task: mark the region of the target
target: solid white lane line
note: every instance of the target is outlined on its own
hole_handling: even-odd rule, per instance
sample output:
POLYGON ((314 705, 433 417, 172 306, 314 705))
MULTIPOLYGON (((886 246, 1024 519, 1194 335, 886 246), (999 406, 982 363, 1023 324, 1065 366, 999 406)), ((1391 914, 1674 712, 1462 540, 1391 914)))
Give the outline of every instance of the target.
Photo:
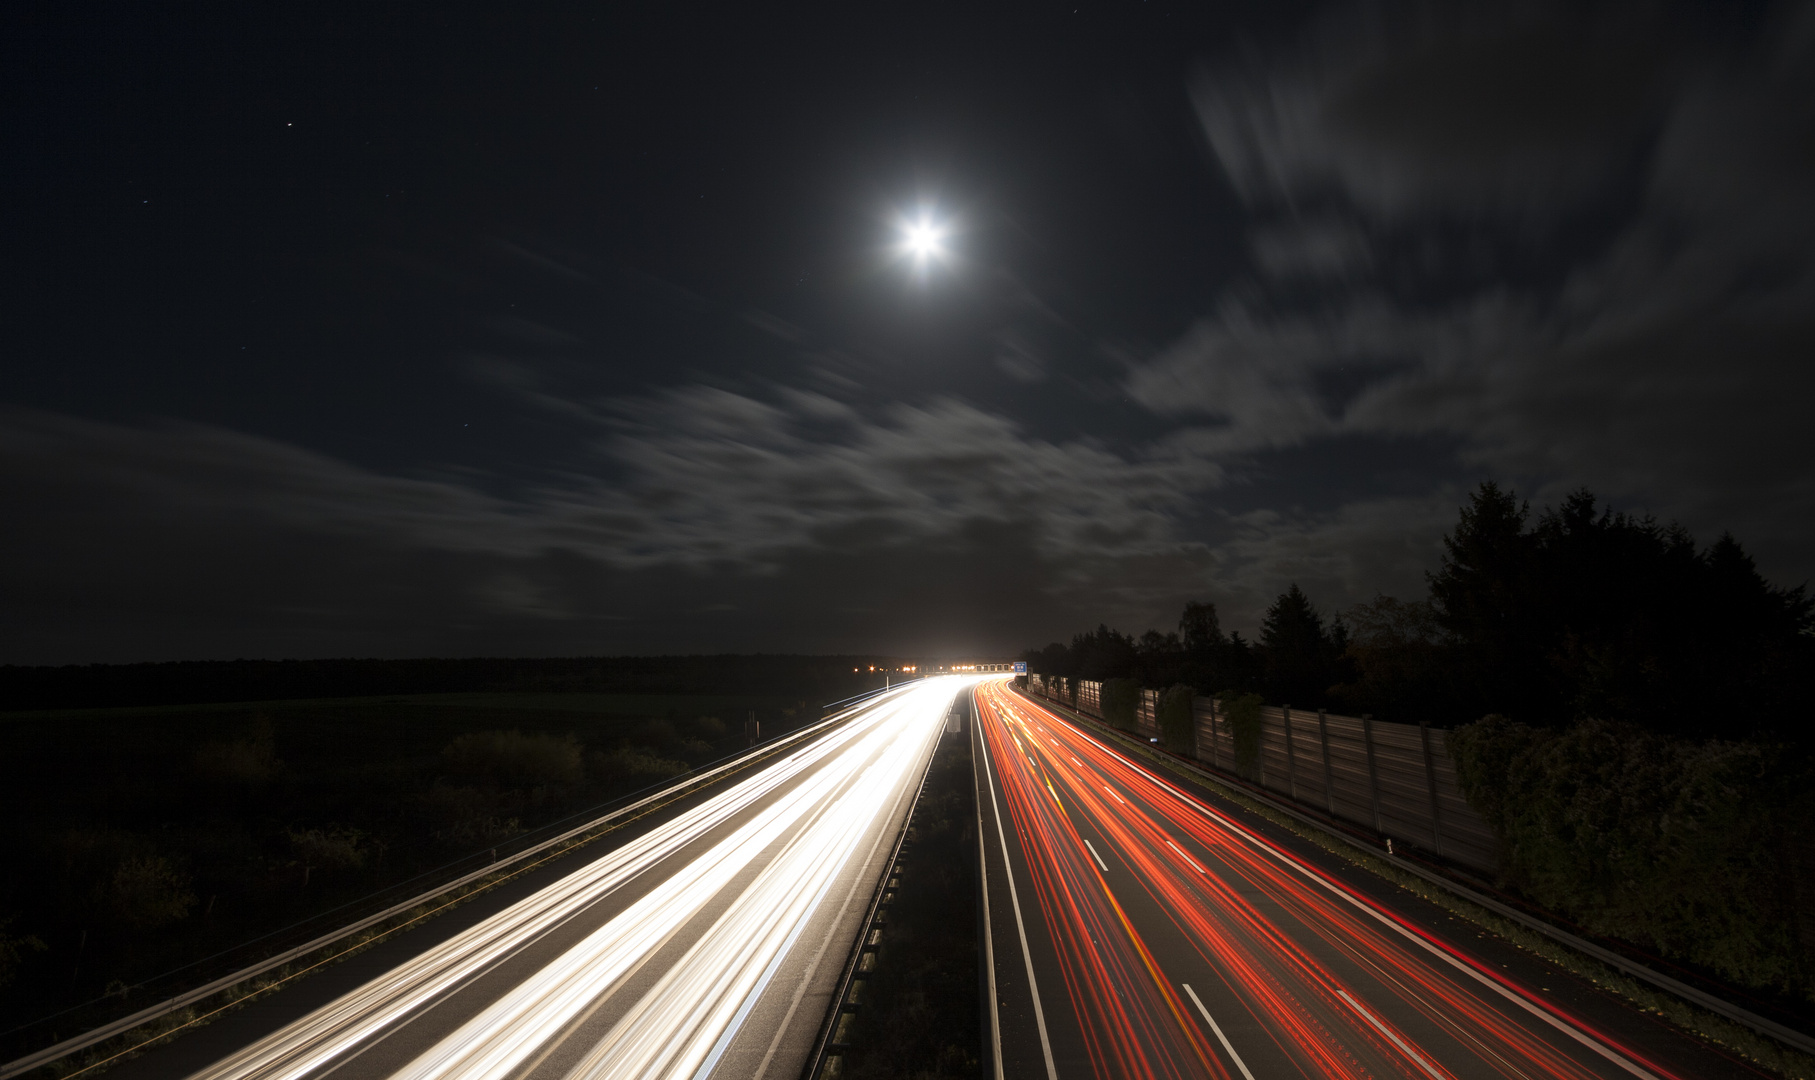
POLYGON ((1014 911, 1033 1002, 1036 1022, 1042 1045, 1044 1060, 1049 1080, 1057 1080, 1057 1074, 1028 944, 1022 912, 1019 905, 1001 813, 995 790, 993 772, 986 752, 984 759, 985 774, 988 781, 993 811, 1004 861, 1005 874, 1014 911))
POLYGON ((1106 873, 1108 869, 1104 861, 1086 837, 1083 842, 1103 872, 1106 873))
POLYGON ((1184 989, 1229 1056, 1246 1080, 1255 1080, 1253 1075, 1192 988, 1187 984, 1181 983, 1184 989))
MULTIPOLYGON (((983 828, 980 798, 977 803, 979 850, 979 874, 986 966, 994 1075, 994 1080, 1005 1080, 1001 1046, 1001 1029, 999 1015, 999 998, 996 979, 992 929, 987 884, 986 848, 982 842, 983 828)), ((986 755, 978 725, 974 720, 972 724, 973 780, 977 780, 977 762, 986 755)), ((975 719, 981 720, 981 705, 973 699, 973 711, 975 719)))
POLYGON ((1196 869, 1201 874, 1206 874, 1206 870, 1180 848, 1170 840, 1166 840, 1167 844, 1176 852, 1196 869))
POLYGON ((1445 1076, 1433 1067, 1424 1057, 1414 1050, 1383 1024, 1371 1013, 1347 993, 1339 989, 1337 993, 1374 1027, 1389 1039, 1421 1067, 1434 1080, 1449 1080, 1445 1076))

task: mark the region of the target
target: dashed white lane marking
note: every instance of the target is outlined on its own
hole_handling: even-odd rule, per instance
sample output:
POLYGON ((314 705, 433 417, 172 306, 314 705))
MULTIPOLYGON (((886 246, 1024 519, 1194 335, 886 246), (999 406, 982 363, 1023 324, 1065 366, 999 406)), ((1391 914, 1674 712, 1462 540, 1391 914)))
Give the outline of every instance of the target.
POLYGON ((1189 863, 1201 874, 1206 874, 1206 870, 1180 848, 1170 840, 1166 840, 1169 847, 1170 847, 1189 863))
POLYGON ((1189 984, 1181 984, 1233 1062, 1247 1080, 1255 1080, 1253 1075, 1189 984))
POLYGON ((1434 1080, 1449 1080, 1437 1070, 1421 1055, 1408 1045, 1347 993, 1339 989, 1337 993, 1374 1027, 1389 1039, 1413 1060, 1434 1080))

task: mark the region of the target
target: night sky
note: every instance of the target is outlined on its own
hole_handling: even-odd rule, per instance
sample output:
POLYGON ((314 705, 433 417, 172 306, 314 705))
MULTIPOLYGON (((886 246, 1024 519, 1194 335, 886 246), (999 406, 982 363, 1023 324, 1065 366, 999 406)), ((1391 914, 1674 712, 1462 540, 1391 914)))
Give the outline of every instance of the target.
POLYGON ((778 651, 1014 652, 1093 625, 1171 628, 1185 599, 1215 600, 1228 627, 1251 629, 1271 597, 1296 581, 1326 613, 1383 593, 1415 598, 1473 484, 1494 477, 1543 507, 1577 486, 1713 538, 1730 529, 1781 585, 1815 576, 1815 12, 1745 3, 1615 6, 1074 3, 1035 5, 373 5, 10 5, 0 40, 5 141, 0 452, 0 663, 214 658, 778 651), (904 256, 902 226, 924 218, 943 232, 941 255, 904 256))

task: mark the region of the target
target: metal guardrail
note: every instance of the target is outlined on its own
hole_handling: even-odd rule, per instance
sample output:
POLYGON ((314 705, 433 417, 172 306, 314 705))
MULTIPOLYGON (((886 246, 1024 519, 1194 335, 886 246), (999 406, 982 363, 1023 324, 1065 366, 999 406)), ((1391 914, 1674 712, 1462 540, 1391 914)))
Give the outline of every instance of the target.
MULTIPOLYGON (((757 759, 819 735, 826 729, 849 718, 857 706, 853 705, 806 727, 757 746, 629 804, 567 830, 391 906, 229 974, 0 1066, 0 1080, 7 1080, 99 1044, 331 946, 359 932, 420 907, 487 876, 497 874, 640 809, 687 793, 686 789, 702 786, 757 759)), ((147 1043, 166 1037, 167 1031, 147 1039, 147 1043)))
POLYGON ((853 703, 896 691, 915 682, 922 681, 930 676, 924 675, 917 675, 912 678, 900 680, 892 685, 866 691, 841 700, 823 705, 821 709, 830 709, 842 707, 847 707, 853 703))
MULTIPOLYGON (((1390 850, 1374 853, 1392 860, 1392 864, 1457 896, 1654 987, 1804 1053, 1815 1054, 1815 1037, 1763 1016, 1630 959, 1617 952, 1580 937, 1430 869, 1390 850)), ((1350 843, 1360 842, 1353 831, 1331 829, 1331 823, 1304 812, 1278 796, 1245 783, 1230 785, 1232 779, 1181 757, 1151 747, 1106 724, 1063 705, 1026 694, 1044 706, 1055 705, 1115 738, 1181 771, 1198 773, 1208 780, 1228 786, 1237 786, 1242 794, 1304 824, 1350 843)))

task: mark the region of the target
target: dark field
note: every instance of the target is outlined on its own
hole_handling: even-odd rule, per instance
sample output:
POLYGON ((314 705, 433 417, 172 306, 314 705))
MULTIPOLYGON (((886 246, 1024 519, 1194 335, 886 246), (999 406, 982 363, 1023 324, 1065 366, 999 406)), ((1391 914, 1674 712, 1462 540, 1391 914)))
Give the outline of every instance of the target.
MULTIPOLYGON (((0 855, 7 867, 0 893, 0 1039, 0 1050, 52 1042, 44 1025, 19 1033, 20 1026, 222 952, 246 953, 245 943, 308 919, 332 926, 332 909, 512 839, 538 826, 617 800, 745 747, 744 720, 755 710, 767 738, 819 717, 819 697, 584 693, 472 693, 22 713, 0 715, 0 750, 8 808, 0 823, 0 855)), ((131 995, 134 1009, 164 995, 171 981, 161 979, 156 989, 131 995)))

